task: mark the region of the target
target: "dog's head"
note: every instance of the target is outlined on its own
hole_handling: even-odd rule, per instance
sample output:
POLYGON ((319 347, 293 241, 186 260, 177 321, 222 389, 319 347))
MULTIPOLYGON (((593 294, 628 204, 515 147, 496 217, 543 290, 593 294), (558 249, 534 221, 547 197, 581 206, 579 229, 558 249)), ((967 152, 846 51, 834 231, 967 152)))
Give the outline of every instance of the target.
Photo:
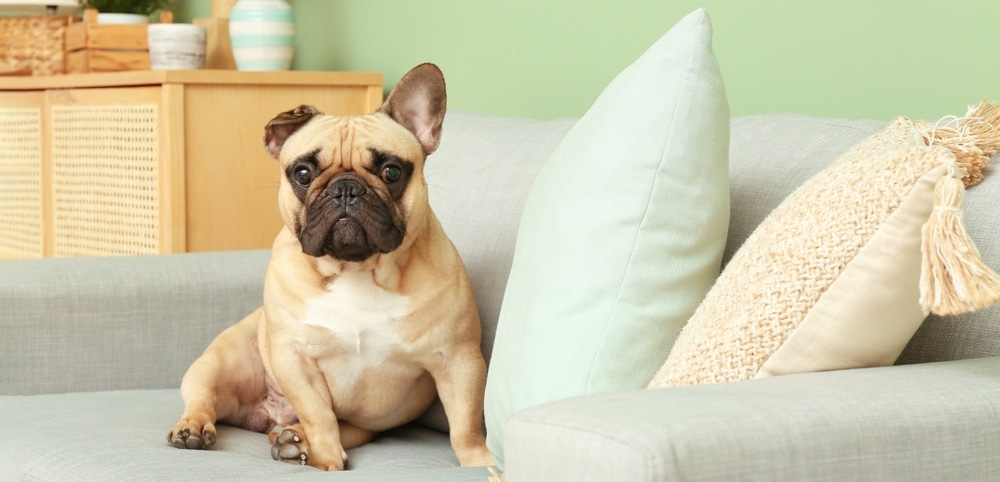
POLYGON ((266 125, 264 141, 266 149, 279 163, 282 172, 279 193, 279 208, 286 226, 299 239, 304 253, 316 257, 329 256, 344 262, 361 262, 381 253, 390 253, 418 235, 429 210, 423 168, 426 157, 438 147, 446 104, 446 94, 443 74, 434 64, 423 64, 414 68, 402 78, 376 113, 362 116, 335 116, 323 114, 313 107, 305 105, 278 115, 266 125))

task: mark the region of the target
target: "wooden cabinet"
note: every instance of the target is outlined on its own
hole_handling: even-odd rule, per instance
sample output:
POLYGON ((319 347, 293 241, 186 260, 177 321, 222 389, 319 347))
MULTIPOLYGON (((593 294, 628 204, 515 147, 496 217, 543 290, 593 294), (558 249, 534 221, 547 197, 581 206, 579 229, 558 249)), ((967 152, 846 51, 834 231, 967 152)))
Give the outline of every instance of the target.
POLYGON ((0 79, 0 258, 168 253, 269 247, 281 224, 276 201, 279 169, 263 148, 263 126, 278 113, 307 103, 333 115, 372 113, 382 102, 382 76, 378 73, 201 71, 143 71, 0 79))

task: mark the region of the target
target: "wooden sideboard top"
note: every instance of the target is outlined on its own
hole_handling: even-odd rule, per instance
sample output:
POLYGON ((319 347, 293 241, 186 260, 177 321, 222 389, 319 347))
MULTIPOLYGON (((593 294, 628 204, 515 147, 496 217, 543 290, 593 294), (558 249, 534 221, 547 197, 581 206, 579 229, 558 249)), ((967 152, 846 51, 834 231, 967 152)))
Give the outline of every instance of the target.
POLYGON ((170 84, 233 84, 256 85, 363 85, 382 88, 383 80, 382 73, 358 72, 291 71, 273 72, 260 72, 229 70, 148 70, 146 71, 132 71, 41 76, 0 77, 0 91, 18 91, 75 88, 102 87, 119 87, 170 84))

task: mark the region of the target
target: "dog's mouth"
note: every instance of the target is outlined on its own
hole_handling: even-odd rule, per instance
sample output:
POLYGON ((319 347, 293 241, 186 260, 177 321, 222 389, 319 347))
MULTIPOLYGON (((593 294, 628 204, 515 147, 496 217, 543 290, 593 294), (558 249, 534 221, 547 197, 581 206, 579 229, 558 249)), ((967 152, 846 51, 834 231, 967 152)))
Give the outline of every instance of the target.
POLYGON ((378 253, 388 253, 394 250, 402 243, 405 232, 403 223, 395 221, 394 210, 369 189, 353 189, 354 195, 344 196, 345 189, 336 182, 331 182, 307 208, 306 222, 298 236, 304 253, 313 257, 329 256, 345 262, 361 262, 378 253))
POLYGON ((370 243, 365 230, 360 223, 349 217, 342 217, 336 221, 325 240, 323 254, 328 254, 340 260, 356 262, 365 260, 374 253, 374 245, 370 243))

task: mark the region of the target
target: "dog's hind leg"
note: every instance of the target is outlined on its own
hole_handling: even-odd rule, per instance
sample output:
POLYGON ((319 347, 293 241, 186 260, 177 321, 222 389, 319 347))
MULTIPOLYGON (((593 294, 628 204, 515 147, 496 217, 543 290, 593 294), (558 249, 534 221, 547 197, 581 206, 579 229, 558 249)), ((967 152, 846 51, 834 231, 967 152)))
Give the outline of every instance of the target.
POLYGON ((262 420, 257 412, 267 393, 265 380, 266 376, 256 343, 259 320, 263 312, 260 308, 218 335, 205 351, 189 368, 183 378, 180 391, 185 404, 185 411, 179 421, 167 434, 167 442, 174 447, 192 449, 208 449, 215 443, 217 436, 215 423, 220 422, 265 432, 270 429, 268 420, 262 420))

